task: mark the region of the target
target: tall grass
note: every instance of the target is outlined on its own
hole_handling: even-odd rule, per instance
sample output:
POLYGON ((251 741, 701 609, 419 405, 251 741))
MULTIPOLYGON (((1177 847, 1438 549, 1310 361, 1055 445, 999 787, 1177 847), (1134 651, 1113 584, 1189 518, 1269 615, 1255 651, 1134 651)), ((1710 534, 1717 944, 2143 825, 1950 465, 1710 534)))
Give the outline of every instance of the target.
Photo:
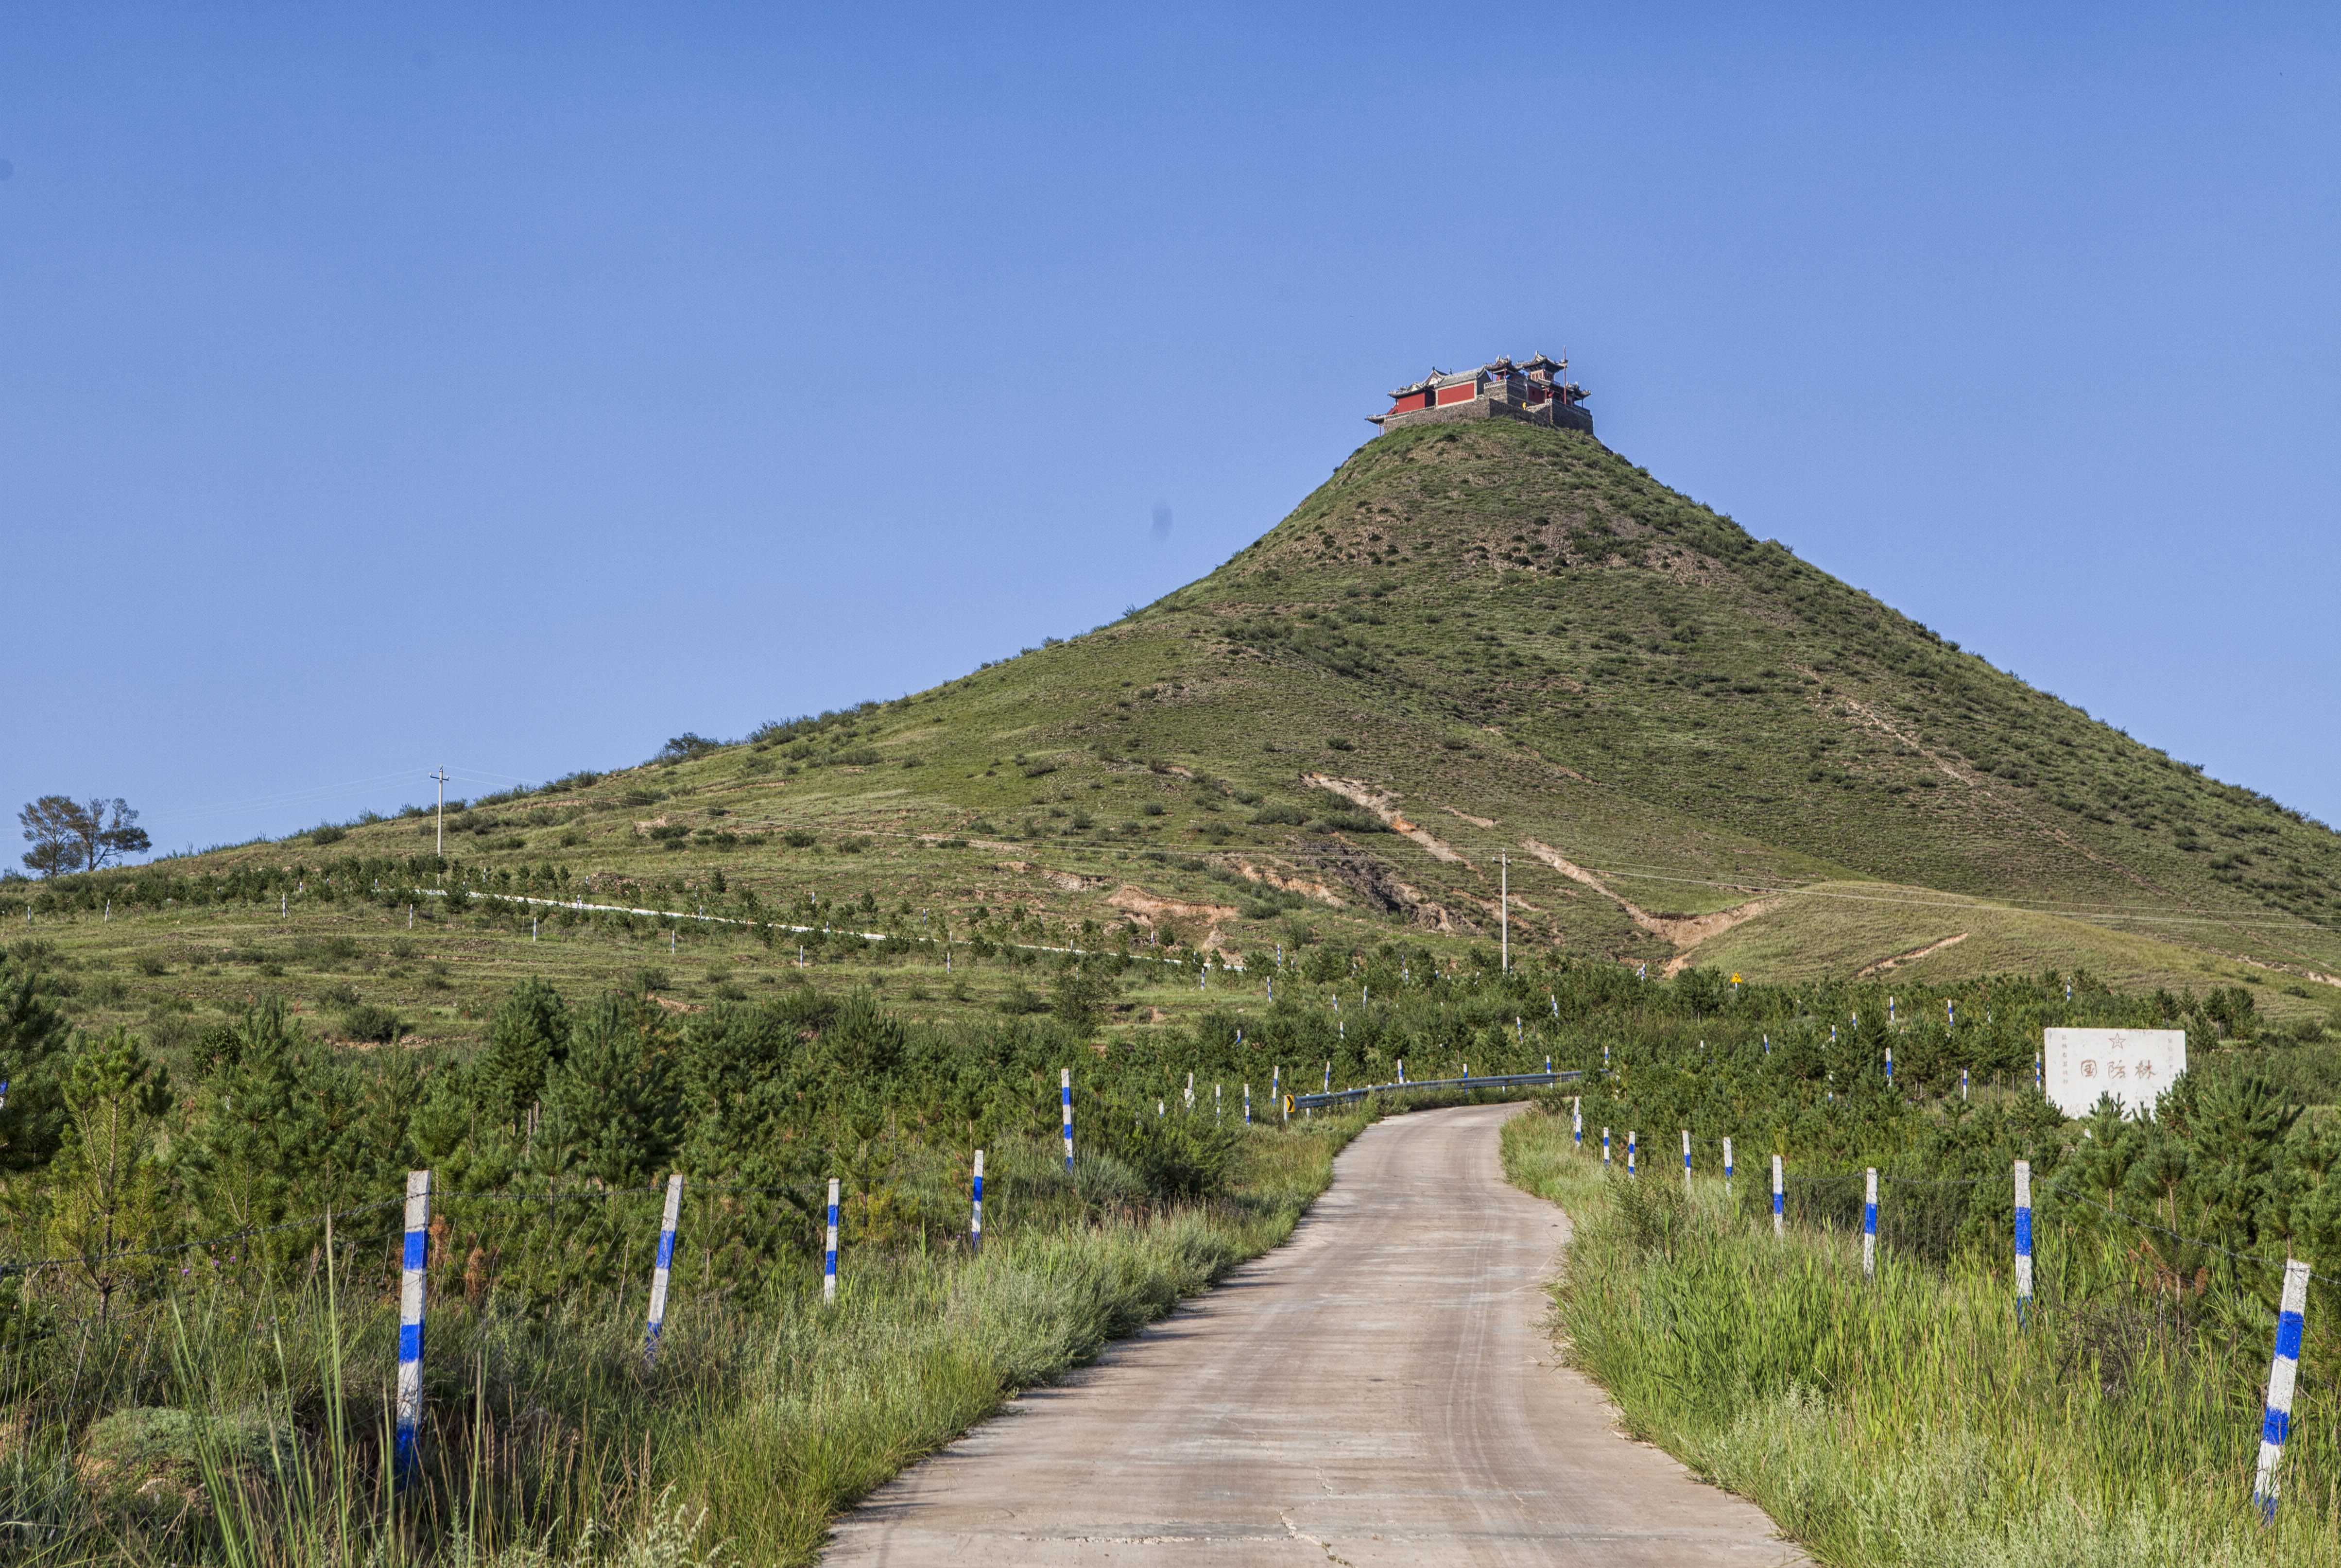
POLYGON ((1783 1528, 1833 1563, 2014 1568, 2077 1564, 2341 1564, 2341 1405, 2328 1383, 2303 1378, 2275 1525, 2263 1526, 2249 1497, 2274 1324, 2253 1302, 2157 1296, 2138 1285, 2127 1253, 2100 1239, 2043 1233, 2041 1292, 2035 1312, 2019 1326, 2005 1258, 1962 1253, 1939 1269, 1884 1250, 1874 1281, 1861 1274, 1858 1232, 1794 1229, 1783 1239, 1724 1199, 1720 1183, 1653 1172, 1632 1183, 1572 1149, 1567 1119, 1532 1113, 1507 1124, 1502 1149, 1510 1179, 1569 1209, 1575 1230, 1551 1320, 1570 1360, 1609 1391, 1631 1433, 1664 1446, 1709 1479, 1761 1504, 1783 1528))
MULTIPOLYGON (((1080 1217, 1041 1204, 1031 1223, 1000 1206, 980 1258, 958 1245, 848 1250, 838 1303, 824 1309, 810 1273, 791 1289, 675 1298, 653 1367, 644 1367, 639 1295, 516 1311, 493 1293, 473 1303, 451 1289, 430 1308, 423 1473, 394 1492, 384 1465, 396 1339, 395 1298, 323 1266, 294 1289, 251 1293, 222 1284, 183 1290, 138 1311, 71 1323, 0 1365, 0 1554, 44 1563, 210 1562, 271 1567, 345 1563, 623 1561, 647 1568, 709 1560, 802 1563, 821 1548, 832 1515, 982 1417, 1015 1389, 1050 1381, 1280 1240, 1330 1177, 1331 1156, 1365 1119, 1353 1116, 1247 1135, 1230 1191, 1212 1201, 1162 1208, 1118 1203, 1080 1217)), ((1037 1140, 1001 1154, 1037 1183, 1050 1147, 1037 1140)))

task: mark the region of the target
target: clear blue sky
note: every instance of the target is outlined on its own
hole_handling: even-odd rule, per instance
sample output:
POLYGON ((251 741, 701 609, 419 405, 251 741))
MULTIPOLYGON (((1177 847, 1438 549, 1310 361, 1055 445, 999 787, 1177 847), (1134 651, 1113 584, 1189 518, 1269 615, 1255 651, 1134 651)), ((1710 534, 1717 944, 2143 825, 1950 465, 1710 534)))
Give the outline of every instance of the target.
POLYGON ((1567 348, 1608 443, 1669 482, 2139 738, 2341 823, 2341 724, 2334 717, 2341 437, 2341 11, 2319 6, 16 6, 0 58, 0 566, 11 625, 0 804, 47 792, 129 796, 163 847, 218 843, 428 798, 421 774, 444 761, 465 792, 642 759, 682 730, 732 737, 765 719, 922 687, 1041 638, 1091 627, 1205 571, 1271 524, 1364 437, 1382 391, 1439 366, 1567 348))

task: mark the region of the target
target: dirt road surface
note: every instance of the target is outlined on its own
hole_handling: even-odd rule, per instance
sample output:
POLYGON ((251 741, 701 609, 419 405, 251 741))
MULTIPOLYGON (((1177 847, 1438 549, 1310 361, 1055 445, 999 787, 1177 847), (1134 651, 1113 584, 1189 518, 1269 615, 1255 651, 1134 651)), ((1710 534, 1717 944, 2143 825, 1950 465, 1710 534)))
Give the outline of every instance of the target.
POLYGON ((1517 1106, 1471 1106, 1393 1117, 1368 1129, 1340 1157, 1333 1183, 1286 1244, 1057 1386, 1034 1391, 839 1521, 828 1568, 1072 1564, 1599 1564, 1603 1568, 1807 1563, 1756 1506, 1696 1482, 1669 1455, 1619 1434, 1598 1388, 1559 1364, 1539 1324, 1567 1222, 1560 1211, 1503 1183, 1497 1133, 1517 1106))

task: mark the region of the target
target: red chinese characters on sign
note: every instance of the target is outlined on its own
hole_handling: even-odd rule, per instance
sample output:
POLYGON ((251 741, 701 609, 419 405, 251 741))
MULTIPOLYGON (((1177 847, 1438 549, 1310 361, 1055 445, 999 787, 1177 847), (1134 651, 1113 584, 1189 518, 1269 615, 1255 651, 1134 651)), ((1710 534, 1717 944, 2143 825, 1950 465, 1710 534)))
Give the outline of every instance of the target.
POLYGON ((2080 1069, 2082 1075, 2086 1078, 2093 1078, 2097 1075, 2097 1063, 2093 1059, 2085 1059, 2080 1064, 2080 1069))

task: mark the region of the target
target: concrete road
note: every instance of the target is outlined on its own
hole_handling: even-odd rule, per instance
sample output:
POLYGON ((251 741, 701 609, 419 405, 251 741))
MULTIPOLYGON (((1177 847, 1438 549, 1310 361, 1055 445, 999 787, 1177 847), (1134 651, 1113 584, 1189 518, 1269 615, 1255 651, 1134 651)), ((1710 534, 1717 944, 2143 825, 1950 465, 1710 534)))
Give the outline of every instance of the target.
POLYGON ((1601 1564, 1601 1568, 1805 1563, 1754 1505, 1693 1481, 1676 1461, 1615 1431, 1599 1389, 1559 1364, 1539 1324, 1567 1221, 1559 1210, 1503 1183, 1497 1131, 1517 1106, 1476 1106, 1398 1116, 1367 1129, 1338 1159, 1335 1180, 1287 1244, 1059 1385, 1018 1397, 1004 1413, 892 1483, 837 1524, 830 1567, 1019 1564, 1601 1564))

